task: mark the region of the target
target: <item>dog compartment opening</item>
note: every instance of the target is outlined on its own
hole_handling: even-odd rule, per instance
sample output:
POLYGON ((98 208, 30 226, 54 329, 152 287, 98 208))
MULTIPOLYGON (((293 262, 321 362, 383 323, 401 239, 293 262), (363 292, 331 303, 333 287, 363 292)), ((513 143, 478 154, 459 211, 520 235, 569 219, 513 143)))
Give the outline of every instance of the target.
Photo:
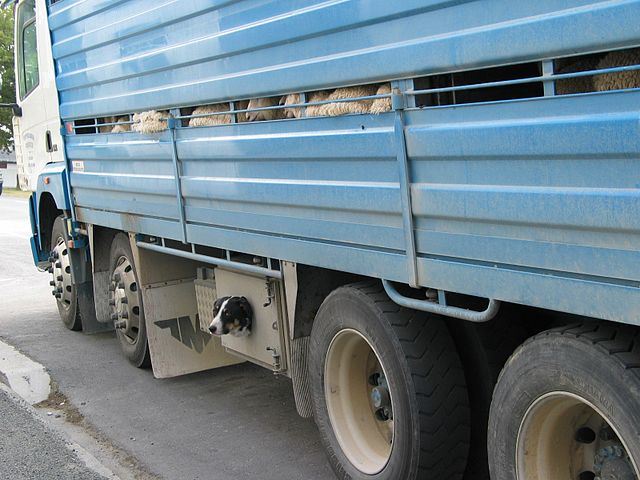
POLYGON ((281 290, 279 282, 273 279, 234 272, 219 267, 214 269, 215 295, 217 300, 226 297, 245 297, 250 305, 252 312, 252 317, 251 333, 246 336, 235 336, 227 334, 221 336, 222 345, 229 351, 259 365, 279 373, 284 373, 287 369, 285 342, 288 330, 286 323, 282 306, 281 290))

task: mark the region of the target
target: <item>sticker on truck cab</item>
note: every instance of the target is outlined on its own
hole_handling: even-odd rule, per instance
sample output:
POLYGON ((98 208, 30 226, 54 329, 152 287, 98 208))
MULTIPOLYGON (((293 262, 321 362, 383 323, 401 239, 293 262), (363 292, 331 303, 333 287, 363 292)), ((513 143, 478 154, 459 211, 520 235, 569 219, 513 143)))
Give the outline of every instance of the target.
POLYGON ((84 161, 73 161, 72 164, 72 170, 76 172, 83 172, 85 171, 84 166, 84 161))

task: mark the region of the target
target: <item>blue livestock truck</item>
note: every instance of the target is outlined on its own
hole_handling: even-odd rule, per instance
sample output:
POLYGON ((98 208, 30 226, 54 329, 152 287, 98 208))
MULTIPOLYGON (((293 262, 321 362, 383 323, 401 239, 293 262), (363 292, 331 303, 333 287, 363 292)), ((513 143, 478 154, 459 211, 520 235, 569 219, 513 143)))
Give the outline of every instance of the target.
POLYGON ((393 0, 18 0, 15 4, 17 95, 15 124, 18 159, 33 170, 30 208, 34 262, 51 274, 52 292, 65 326, 88 333, 114 328, 125 356, 137 367, 151 366, 159 379, 249 361, 291 378, 298 413, 314 418, 335 475, 342 479, 638 480, 640 471, 640 0, 393 0))

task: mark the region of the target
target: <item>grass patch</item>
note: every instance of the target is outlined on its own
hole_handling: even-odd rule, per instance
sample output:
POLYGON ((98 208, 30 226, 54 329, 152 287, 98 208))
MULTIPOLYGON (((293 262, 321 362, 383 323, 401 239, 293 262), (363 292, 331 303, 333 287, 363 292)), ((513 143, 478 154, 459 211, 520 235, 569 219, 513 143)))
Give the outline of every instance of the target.
POLYGON ((2 193, 3 197, 5 195, 13 197, 27 198, 31 195, 32 191, 23 191, 18 189, 12 188, 3 188, 2 193))

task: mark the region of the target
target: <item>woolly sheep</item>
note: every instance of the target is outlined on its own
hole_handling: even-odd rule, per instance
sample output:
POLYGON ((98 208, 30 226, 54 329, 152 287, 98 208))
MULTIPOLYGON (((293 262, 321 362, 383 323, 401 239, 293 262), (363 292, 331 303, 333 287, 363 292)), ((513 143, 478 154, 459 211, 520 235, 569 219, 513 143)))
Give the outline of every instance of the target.
POLYGON ((99 133, 120 133, 130 131, 130 125, 124 122, 130 122, 129 116, 121 116, 119 117, 111 116, 101 118, 97 121, 101 124, 108 123, 118 123, 118 125, 107 125, 99 126, 98 129, 99 133))
POLYGON ((133 116, 133 124, 131 127, 132 130, 139 133, 156 133, 167 129, 167 120, 170 116, 169 111, 160 111, 152 110, 135 114, 133 116))
MULTIPOLYGON (((217 115, 202 117, 194 117, 189 120, 189 127, 208 126, 232 123, 232 119, 231 114, 227 114, 223 115, 217 115)), ((220 103, 216 104, 213 104, 201 106, 194 109, 191 115, 197 115, 209 113, 228 112, 230 109, 229 103, 220 103)))
MULTIPOLYGON (((274 120, 286 118, 283 109, 273 109, 271 110, 263 110, 255 112, 247 112, 246 117, 247 121, 274 120)), ((253 99, 249 100, 248 109, 262 108, 279 105, 281 97, 266 97, 253 99)))
MULTIPOLYGON (((640 88, 640 71, 634 70, 595 76, 594 80, 595 91, 604 91, 635 88, 640 88)), ((627 66, 640 64, 640 49, 611 52, 601 59, 596 68, 600 69, 622 66, 627 66)))
MULTIPOLYGON (((306 103, 320 102, 328 99, 332 91, 322 90, 324 91, 311 92, 306 94, 306 103)), ((285 105, 300 104, 300 94, 289 94, 281 99, 280 104, 285 105)), ((286 118, 300 118, 302 115, 302 107, 294 108, 285 108, 284 113, 286 118)), ((306 107, 304 116, 309 117, 319 116, 319 108, 323 105, 314 105, 306 107)))
MULTIPOLYGON (((373 100, 362 100, 351 102, 341 102, 331 103, 323 105, 318 108, 318 115, 325 116, 336 116, 354 113, 368 113, 373 103, 373 100)), ((375 95, 379 85, 365 85, 362 86, 339 88, 333 91, 326 100, 337 100, 375 95)))
MULTIPOLYGON (((390 111, 392 107, 391 100, 390 96, 383 98, 379 98, 374 100, 372 104, 370 109, 370 113, 374 114, 378 114, 390 111)), ((391 91, 391 86, 389 83, 381 84, 376 93, 376 95, 390 94, 392 90, 391 91)))
MULTIPOLYGON (((555 89, 556 95, 564 95, 590 92, 594 91, 594 81, 593 77, 587 76, 558 80, 555 83, 555 89)), ((599 58, 587 58, 583 59, 559 66, 555 73, 562 74, 593 70, 597 68, 599 58)))

